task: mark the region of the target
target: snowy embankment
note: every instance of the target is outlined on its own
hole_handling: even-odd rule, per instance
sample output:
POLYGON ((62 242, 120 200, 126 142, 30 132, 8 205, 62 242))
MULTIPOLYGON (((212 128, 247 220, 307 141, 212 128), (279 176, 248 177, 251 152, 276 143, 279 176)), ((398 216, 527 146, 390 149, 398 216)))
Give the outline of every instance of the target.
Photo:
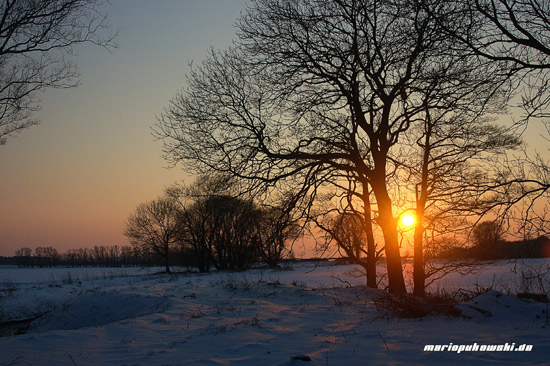
POLYGON ((355 266, 320 266, 304 263, 284 271, 258 270, 240 273, 156 275, 143 273, 138 269, 78 269, 36 270, 0 269, 0 318, 4 337, 0 338, 0 365, 305 365, 349 365, 502 364, 506 365, 547 364, 550 336, 547 304, 522 300, 512 295, 530 287, 548 286, 547 261, 533 260, 518 264, 502 262, 487 264, 480 272, 463 277, 452 275, 434 284, 432 288, 469 289, 493 286, 497 291, 487 292, 457 307, 463 313, 460 317, 434 316, 418 319, 395 319, 380 311, 380 292, 363 288, 364 279, 356 276, 355 266), (424 352, 425 345, 450 345, 456 345, 533 345, 533 351, 481 352, 424 352), (535 278, 527 282, 528 274, 535 278), (16 331, 25 333, 14 337, 16 331))

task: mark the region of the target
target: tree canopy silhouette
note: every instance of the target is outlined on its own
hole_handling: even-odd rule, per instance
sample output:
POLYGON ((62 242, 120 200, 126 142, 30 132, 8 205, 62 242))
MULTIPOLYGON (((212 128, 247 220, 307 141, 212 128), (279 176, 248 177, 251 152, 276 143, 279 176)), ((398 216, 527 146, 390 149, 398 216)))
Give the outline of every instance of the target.
POLYGON ((106 32, 107 27, 106 16, 101 9, 105 1, 99 0, 4 0, 0 5, 0 145, 5 144, 8 137, 39 122, 31 116, 39 107, 38 92, 48 88, 70 88, 78 85, 78 72, 75 65, 66 58, 73 52, 76 44, 89 43, 108 48, 115 47, 113 34, 106 32))
POLYGON ((468 48, 443 32, 441 21, 426 10, 421 1, 322 0, 313 2, 298 0, 257 0, 252 3, 238 22, 238 39, 233 47, 225 51, 213 52, 187 76, 188 87, 173 98, 158 121, 156 134, 165 140, 165 156, 174 163, 182 163, 194 172, 226 172, 250 182, 250 189, 262 188, 268 190, 293 185, 312 203, 319 191, 341 189, 350 178, 364 188, 353 193, 376 207, 374 219, 382 231, 390 292, 401 293, 406 291, 401 265, 397 218, 404 209, 392 194, 396 185, 414 185, 418 182, 404 181, 400 170, 408 166, 411 156, 404 153, 402 144, 406 138, 416 136, 413 127, 423 124, 428 113, 446 111, 444 121, 458 117, 473 122, 463 145, 472 147, 475 139, 483 142, 502 132, 492 127, 484 127, 485 121, 478 116, 497 110, 507 96, 507 80, 492 63, 473 56, 468 48), (373 200, 366 199, 372 192, 373 200))

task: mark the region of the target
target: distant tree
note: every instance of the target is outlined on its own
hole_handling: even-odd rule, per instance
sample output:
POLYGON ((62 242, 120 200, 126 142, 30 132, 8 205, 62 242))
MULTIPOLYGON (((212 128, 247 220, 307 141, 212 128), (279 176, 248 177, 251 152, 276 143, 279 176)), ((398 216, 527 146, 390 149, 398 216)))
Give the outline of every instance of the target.
POLYGON ((373 209, 375 203, 367 180, 347 174, 338 180, 332 193, 323 195, 324 204, 317 206, 314 221, 316 225, 326 233, 326 247, 332 243, 336 243, 339 251, 349 262, 363 267, 366 278, 366 283, 369 288, 378 288, 377 269, 377 261, 382 255, 384 247, 377 244, 375 240, 375 221, 373 209))
POLYGON ((332 182, 332 187, 324 191, 318 203, 314 208, 311 220, 324 231, 325 242, 320 249, 327 250, 331 243, 336 243, 339 251, 349 262, 363 267, 366 278, 366 283, 369 288, 378 288, 377 269, 377 261, 384 251, 384 247, 377 244, 375 240, 375 216, 373 212, 376 203, 367 179, 359 175, 355 176, 348 173, 341 173, 332 182))
POLYGON ((178 221, 179 206, 175 200, 171 197, 162 197, 146 203, 140 204, 127 220, 124 235, 128 237, 132 245, 140 249, 145 252, 151 252, 163 259, 166 272, 170 273, 169 259, 172 249, 181 243, 183 234, 182 227, 178 221))
POLYGON ((382 256, 383 248, 377 250, 373 238, 372 241, 372 248, 369 249, 369 244, 368 234, 366 228, 366 222, 362 216, 361 212, 356 211, 347 206, 348 210, 336 210, 330 215, 324 216, 322 220, 317 220, 316 223, 320 227, 327 233, 328 239, 336 243, 342 255, 346 257, 349 262, 361 266, 365 271, 367 279, 367 286, 371 288, 377 288, 377 281, 376 272, 372 273, 372 267, 376 268, 376 261, 382 256))
POLYGON ((89 43, 108 48, 114 47, 113 35, 105 33, 106 25, 106 16, 100 9, 106 1, 100 0, 5 0, 0 3, 0 145, 5 144, 7 139, 15 133, 38 123, 38 120, 32 118, 32 113, 38 109, 39 93, 47 88, 70 88, 78 85, 78 73, 75 65, 67 60, 67 56, 72 54, 76 45, 84 43, 89 43))
POLYGON ((259 256, 271 268, 276 268, 286 252, 288 252, 288 243, 297 239, 300 235, 302 230, 301 226, 293 215, 290 207, 278 206, 280 207, 261 207, 259 214, 260 215, 257 229, 256 244, 259 256))
POLYGON ((91 259, 93 262, 95 266, 101 267, 105 266, 106 252, 105 247, 95 245, 91 250, 92 257, 91 259))
POLYGON ((110 267, 131 266, 140 265, 147 266, 152 264, 151 258, 147 251, 144 251, 137 247, 131 246, 120 246, 116 245, 108 246, 96 246, 92 248, 69 249, 60 256, 59 264, 60 263, 74 267, 90 266, 99 267, 110 267))
POLYGON ((193 249, 197 258, 200 272, 209 271, 209 266, 213 265, 217 270, 246 270, 258 257, 258 243, 261 213, 251 201, 222 195, 204 197, 199 199, 183 212, 183 224, 187 229, 186 241, 193 249))
POLYGON ((227 196, 216 196, 208 198, 207 206, 212 207, 213 223, 215 221, 213 250, 214 264, 217 269, 244 270, 248 269, 254 262, 258 261, 259 256, 257 239, 261 221, 261 212, 255 204, 250 200, 243 199, 227 196))
POLYGON ((77 250, 73 249, 70 249, 66 251, 63 256, 66 263, 68 265, 71 267, 76 267, 78 266, 77 257, 77 250))
POLYGON ((37 247, 35 251, 35 256, 37 259, 39 267, 43 268, 46 267, 53 267, 57 265, 59 261, 60 257, 58 252, 55 248, 51 247, 37 247))
POLYGON ((184 242, 186 246, 185 251, 194 253, 194 260, 200 272, 208 272, 212 266, 219 270, 245 270, 261 258, 269 265, 275 267, 282 257, 286 243, 296 237, 299 231, 292 213, 292 205, 279 204, 278 206, 264 207, 256 203, 250 198, 239 197, 240 189, 236 180, 224 175, 209 174, 200 177, 188 187, 173 187, 167 192, 179 200, 181 207, 181 224, 185 231, 184 242))
POLYGON ((199 200, 183 210, 180 217, 180 221, 186 232, 184 236, 184 246, 191 248, 195 261, 195 265, 201 273, 209 272, 213 261, 212 259, 213 241, 214 229, 210 226, 211 218, 209 214, 210 208, 205 200, 199 200))
POLYGON ((43 247, 37 247, 35 250, 35 256, 37 261, 37 265, 41 268, 43 268, 45 265, 45 260, 46 262, 45 255, 45 248, 43 247))
POLYGON ((92 264, 91 257, 92 259, 92 254, 90 249, 88 248, 79 248, 77 251, 77 255, 79 266, 83 266, 86 267, 92 264))
MULTIPOLYGON (((183 246, 190 249, 193 254, 196 266, 200 272, 208 272, 213 264, 213 249, 215 230, 215 223, 212 218, 211 214, 214 208, 209 205, 208 198, 214 195, 218 195, 227 193, 231 180, 224 177, 209 175, 205 175, 200 177, 192 184, 188 186, 176 186, 170 187, 166 194, 179 202, 180 211, 178 220, 184 232, 183 239, 183 246)), ((186 251, 186 248, 182 248, 182 251, 186 251)))
POLYGON ((61 257, 57 249, 54 248, 50 246, 47 249, 50 260, 50 267, 54 267, 59 265, 61 257))
POLYGON ((124 266, 131 266, 139 264, 139 252, 135 247, 131 246, 121 246, 120 248, 120 252, 121 264, 124 266))
POLYGON ((502 223, 495 221, 483 221, 475 226, 472 232, 473 241, 475 246, 474 249, 476 255, 481 259, 490 258, 496 256, 493 253, 496 249, 497 244, 503 240, 505 232, 502 223))
POLYGON ((32 266, 32 262, 31 258, 32 254, 32 249, 25 247, 16 250, 15 255, 18 267, 22 267, 26 268, 32 266))
MULTIPOLYGON (((192 268, 199 268, 199 267, 195 253, 192 247, 188 245, 180 245, 176 250, 174 254, 175 260, 178 265, 186 267, 188 272, 192 268)), ((203 272, 205 271, 200 271, 203 272)))
POLYGON ((121 254, 120 247, 116 245, 114 245, 108 247, 108 265, 112 267, 115 266, 120 266, 120 258, 121 254))

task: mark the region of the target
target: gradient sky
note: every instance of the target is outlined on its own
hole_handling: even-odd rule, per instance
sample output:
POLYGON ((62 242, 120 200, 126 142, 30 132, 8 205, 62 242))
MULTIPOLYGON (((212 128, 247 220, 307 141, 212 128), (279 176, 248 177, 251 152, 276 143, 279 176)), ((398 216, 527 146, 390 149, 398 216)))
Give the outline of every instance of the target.
MULTIPOLYGON (((49 90, 42 94, 42 109, 36 115, 43 123, 24 131, 0 148, 0 256, 11 256, 20 247, 55 246, 61 253, 68 249, 101 245, 129 245, 128 240, 122 234, 126 219, 139 203, 153 199, 162 194, 165 187, 189 178, 178 168, 169 170, 161 155, 161 141, 155 141, 151 134, 151 126, 176 92, 185 86, 184 77, 189 70, 189 61, 201 62, 210 47, 226 49, 235 35, 234 23, 245 6, 245 0, 113 0, 106 9, 112 29, 119 32, 117 40, 119 47, 112 54, 103 49, 91 46, 79 47, 76 59, 82 76, 80 87, 67 90, 49 90)), ((543 126, 536 122, 531 124, 525 138, 531 146, 546 149, 548 142, 539 137, 543 126)))
POLYGON ((43 123, 24 131, 0 147, 0 256, 11 256, 19 247, 55 246, 61 253, 67 249, 98 245, 128 245, 128 240, 122 235, 125 220, 138 204, 156 198, 169 184, 186 178, 181 169, 169 170, 161 155, 161 143, 151 136, 151 127, 168 102, 184 84, 184 76, 189 70, 189 61, 201 62, 210 47, 226 48, 234 37, 234 23, 245 6, 245 0, 113 0, 106 9, 112 29, 118 32, 117 42, 120 46, 112 54, 103 49, 91 46, 80 47, 76 58, 81 74, 81 86, 67 90, 49 90, 42 94, 41 111, 35 114, 43 123))

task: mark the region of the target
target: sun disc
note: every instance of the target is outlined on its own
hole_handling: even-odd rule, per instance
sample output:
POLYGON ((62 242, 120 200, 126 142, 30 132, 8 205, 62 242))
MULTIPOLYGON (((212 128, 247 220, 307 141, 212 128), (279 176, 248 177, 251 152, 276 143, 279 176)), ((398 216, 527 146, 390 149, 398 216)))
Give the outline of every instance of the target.
POLYGON ((402 224, 405 226, 409 227, 413 225, 415 221, 415 217, 410 214, 405 214, 401 219, 402 224))

